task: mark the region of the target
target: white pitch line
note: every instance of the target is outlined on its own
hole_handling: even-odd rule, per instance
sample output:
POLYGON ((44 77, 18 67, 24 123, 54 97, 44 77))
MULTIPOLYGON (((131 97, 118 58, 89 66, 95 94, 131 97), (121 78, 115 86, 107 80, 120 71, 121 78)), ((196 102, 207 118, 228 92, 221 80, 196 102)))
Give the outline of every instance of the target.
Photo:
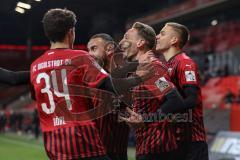
POLYGON ((0 140, 11 143, 21 145, 27 147, 33 147, 39 149, 44 149, 43 146, 42 144, 42 146, 38 145, 25 142, 24 142, 17 140, 12 140, 8 138, 0 137, 0 140))

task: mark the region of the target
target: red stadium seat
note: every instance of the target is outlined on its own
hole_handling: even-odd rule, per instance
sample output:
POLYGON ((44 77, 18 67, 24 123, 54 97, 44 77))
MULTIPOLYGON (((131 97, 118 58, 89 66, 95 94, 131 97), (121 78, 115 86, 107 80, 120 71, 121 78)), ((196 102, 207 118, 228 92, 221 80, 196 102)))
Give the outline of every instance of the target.
POLYGON ((230 130, 233 131, 240 131, 240 122, 239 124, 240 120, 240 105, 238 104, 236 104, 234 103, 231 108, 230 117, 230 130))
POLYGON ((228 76, 230 77, 226 77, 218 78, 220 77, 210 79, 202 88, 203 104, 203 106, 207 108, 211 108, 215 106, 219 106, 220 108, 225 109, 224 98, 228 91, 229 90, 236 96, 239 92, 239 88, 235 86, 239 86, 240 87, 239 83, 240 81, 240 76, 228 76))

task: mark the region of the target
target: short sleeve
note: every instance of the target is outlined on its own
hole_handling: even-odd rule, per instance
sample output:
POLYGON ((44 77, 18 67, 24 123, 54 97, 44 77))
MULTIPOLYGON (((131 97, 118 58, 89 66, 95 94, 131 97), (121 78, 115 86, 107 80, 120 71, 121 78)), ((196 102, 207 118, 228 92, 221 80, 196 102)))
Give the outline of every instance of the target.
POLYGON ((160 90, 160 93, 164 95, 173 88, 174 88, 174 86, 172 82, 171 84, 170 78, 168 74, 168 68, 160 61, 154 64, 155 68, 155 74, 153 78, 153 80, 155 87, 157 87, 159 93, 160 90))
POLYGON ((170 78, 167 71, 167 67, 166 67, 160 62, 156 62, 152 65, 154 65, 154 75, 148 80, 143 83, 141 91, 142 90, 144 89, 145 91, 144 90, 145 96, 143 93, 142 96, 143 96, 151 98, 152 97, 160 99, 158 100, 162 100, 162 99, 168 92, 174 88, 174 86, 172 82, 171 83, 170 78))
POLYGON ((198 87, 199 83, 199 77, 198 70, 197 66, 193 60, 183 60, 179 62, 177 70, 178 78, 178 82, 180 87, 182 88, 186 85, 197 85, 198 87))

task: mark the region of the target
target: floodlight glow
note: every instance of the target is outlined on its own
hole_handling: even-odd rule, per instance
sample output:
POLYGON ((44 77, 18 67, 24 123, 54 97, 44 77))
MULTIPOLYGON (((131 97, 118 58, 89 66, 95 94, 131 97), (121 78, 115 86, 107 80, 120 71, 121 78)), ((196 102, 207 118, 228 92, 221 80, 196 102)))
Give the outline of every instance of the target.
POLYGON ((17 7, 16 6, 15 11, 20 13, 23 14, 25 13, 25 10, 23 8, 17 7))
POLYGON ((19 7, 27 9, 31 9, 31 5, 26 3, 20 2, 18 2, 17 5, 19 7))
POLYGON ((216 19, 212 21, 211 24, 213 26, 214 26, 218 24, 218 21, 216 19))

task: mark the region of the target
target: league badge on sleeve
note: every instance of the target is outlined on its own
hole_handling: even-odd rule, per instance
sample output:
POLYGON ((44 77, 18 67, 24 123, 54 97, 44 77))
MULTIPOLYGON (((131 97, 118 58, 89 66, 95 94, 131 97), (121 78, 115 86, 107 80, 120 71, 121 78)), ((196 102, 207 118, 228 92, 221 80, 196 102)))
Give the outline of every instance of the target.
POLYGON ((194 71, 185 71, 185 77, 187 82, 196 82, 196 76, 194 71))
POLYGON ((159 88, 161 92, 165 91, 170 85, 164 77, 159 78, 157 81, 155 81, 156 86, 159 88))

